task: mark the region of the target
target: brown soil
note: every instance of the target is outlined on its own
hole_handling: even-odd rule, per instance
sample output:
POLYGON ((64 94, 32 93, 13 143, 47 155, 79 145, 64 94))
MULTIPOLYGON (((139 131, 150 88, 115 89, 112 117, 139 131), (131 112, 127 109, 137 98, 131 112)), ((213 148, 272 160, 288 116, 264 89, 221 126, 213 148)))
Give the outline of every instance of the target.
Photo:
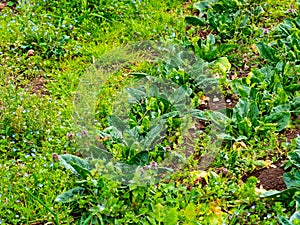
POLYGON ((225 101, 226 107, 227 108, 234 108, 236 104, 237 104, 239 100, 237 98, 235 94, 231 94, 233 95, 227 97, 225 101))
POLYGON ((290 142, 291 141, 299 136, 300 136, 300 128, 295 128, 293 129, 288 129, 284 130, 284 131, 279 139, 280 142, 286 141, 286 140, 290 142))
POLYGON ((48 91, 45 86, 47 83, 46 79, 42 77, 38 77, 34 79, 33 79, 30 84, 30 90, 32 93, 36 93, 39 94, 44 95, 48 94, 48 91))
POLYGON ((243 177, 242 180, 245 181, 250 177, 253 176, 257 178, 258 179, 257 188, 261 187, 267 190, 276 190, 280 191, 286 189, 286 186, 283 180, 283 175, 285 172, 281 167, 280 169, 281 161, 280 161, 275 164, 276 168, 265 168, 256 170, 253 172, 243 177))

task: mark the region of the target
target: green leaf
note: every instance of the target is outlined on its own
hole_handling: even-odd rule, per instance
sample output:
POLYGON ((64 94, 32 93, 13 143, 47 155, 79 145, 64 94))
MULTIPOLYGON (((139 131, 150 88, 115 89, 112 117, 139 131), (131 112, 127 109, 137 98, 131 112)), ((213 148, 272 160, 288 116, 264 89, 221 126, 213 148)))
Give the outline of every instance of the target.
POLYGON ((289 124, 291 115, 290 112, 280 112, 278 113, 274 113, 266 117, 265 120, 268 123, 277 123, 277 126, 276 131, 280 132, 281 131, 286 128, 287 125, 289 124))
POLYGON ((216 37, 212 34, 209 34, 207 37, 206 42, 208 46, 214 45, 216 43, 215 38, 216 37))
POLYGON ((221 132, 224 131, 225 131, 227 121, 229 118, 227 116, 220 112, 214 111, 209 111, 208 114, 208 116, 212 123, 213 127, 213 129, 214 129, 221 132))
POLYGON ((90 172, 89 171, 91 168, 90 164, 85 160, 79 157, 69 154, 64 154, 59 156, 59 160, 61 165, 65 168, 69 170, 73 173, 81 176, 85 178, 90 172))
POLYGON ((300 150, 296 150, 294 151, 289 153, 288 156, 289 159, 293 165, 298 167, 299 169, 300 167, 300 150))
POLYGON ((143 78, 149 76, 149 75, 145 73, 136 72, 132 72, 128 75, 132 75, 139 78, 143 78))
POLYGON ((292 222, 290 223, 295 225, 296 224, 300 224, 300 211, 296 211, 291 217, 289 221, 292 222))
POLYGON ((294 224, 290 222, 287 218, 280 215, 279 215, 278 219, 279 217, 279 222, 283 225, 292 225, 294 224))
POLYGON ((77 164, 73 162, 71 162, 71 165, 81 177, 85 179, 90 175, 91 175, 91 173, 89 169, 84 168, 77 164))
POLYGON ((250 118, 245 117, 243 120, 238 122, 237 125, 239 133, 240 134, 248 137, 251 136, 252 132, 252 124, 250 120, 248 119, 250 118))
POLYGON ((129 101, 130 103, 134 103, 139 102, 146 97, 146 94, 144 89, 142 88, 144 87, 141 87, 137 88, 125 88, 125 90, 124 91, 129 94, 129 101))
POLYGON ((220 55, 222 56, 232 51, 238 47, 238 45, 234 44, 221 44, 217 46, 217 48, 219 52, 220 55))
POLYGON ((169 118, 173 118, 179 116, 180 115, 179 111, 173 111, 162 115, 161 118, 163 120, 165 120, 169 118))
POLYGON ((250 118, 252 125, 257 126, 258 124, 259 114, 259 110, 257 104, 255 102, 251 102, 249 107, 248 118, 250 118))
POLYGON ((238 95, 240 95, 241 98, 248 97, 250 95, 250 91, 251 91, 250 87, 247 86, 241 83, 241 80, 237 79, 236 79, 232 81, 232 85, 234 93, 238 95))
POLYGON ((198 59, 200 60, 196 62, 188 69, 187 74, 189 74, 191 78, 195 79, 196 78, 202 75, 203 77, 203 75, 208 68, 208 63, 201 59, 198 59))
POLYGON ((172 105, 185 105, 186 103, 187 98, 187 94, 186 90, 182 87, 177 88, 174 92, 171 92, 173 93, 169 96, 169 100, 172 105))
POLYGON ((76 187, 63 193, 58 196, 55 200, 57 202, 66 203, 71 202, 75 200, 75 196, 79 196, 77 195, 83 196, 85 191, 85 188, 81 187, 76 187))
POLYGON ((247 118, 250 108, 250 102, 248 98, 241 98, 238 103, 237 103, 233 109, 233 117, 231 118, 237 122, 242 121, 246 116, 247 118))
POLYGON ((194 109, 192 110, 191 110, 189 115, 191 115, 191 117, 206 121, 207 120, 208 120, 206 112, 203 111, 198 109, 194 109))
POLYGON ((290 104, 281 104, 283 105, 279 105, 275 107, 273 107, 270 113, 272 114, 274 113, 285 112, 289 112, 290 110, 290 104))
POLYGON ((267 197, 273 197, 278 196, 282 193, 279 191, 275 190, 271 190, 266 192, 261 194, 260 197, 264 198, 267 197))
POLYGON ((241 135, 236 138, 236 137, 229 135, 225 133, 221 133, 217 135, 219 138, 226 140, 233 140, 237 142, 242 140, 246 140, 249 139, 245 136, 243 136, 241 135))
POLYGON ((275 55, 276 50, 271 47, 270 47, 263 42, 260 42, 257 44, 256 45, 261 56, 266 60, 272 62, 276 62, 278 61, 275 55))
POLYGON ((158 143, 163 139, 163 135, 161 134, 163 130, 163 126, 160 124, 158 124, 158 125, 154 127, 148 132, 146 136, 143 144, 144 148, 149 149, 151 149, 158 143))
POLYGON ((296 148, 300 150, 300 137, 297 137, 296 140, 296 148))
POLYGON ((136 165, 143 166, 147 164, 149 159, 149 155, 148 151, 144 151, 140 152, 135 155, 130 159, 129 164, 132 165, 136 165))
POLYGON ((114 127, 118 129, 120 132, 124 132, 127 129, 129 129, 129 126, 123 122, 120 118, 114 115, 110 115, 108 119, 109 124, 114 127))
POLYGON ((300 211, 296 211, 291 217, 289 220, 286 218, 282 216, 279 216, 279 220, 282 225, 293 225, 300 224, 300 211))
POLYGON ((185 17, 185 21, 188 25, 189 24, 197 26, 204 26, 206 23, 204 19, 192 16, 189 16, 185 17))
POLYGON ((230 69, 231 68, 231 64, 230 63, 226 57, 222 57, 218 59, 213 62, 214 66, 214 68, 219 70, 222 74, 226 74, 230 69))
POLYGON ((247 23, 250 17, 250 14, 248 13, 246 13, 244 20, 240 23, 239 27, 244 27, 247 23))
POLYGON ((194 4, 194 8, 198 10, 199 10, 199 12, 203 14, 204 13, 210 8, 211 8, 211 4, 214 3, 218 2, 215 0, 208 0, 206 1, 202 1, 194 4))
POLYGON ((295 97, 293 101, 291 107, 292 105, 292 110, 298 113, 300 113, 300 97, 295 97))
POLYGON ((13 1, 9 1, 8 3, 7 1, 7 6, 10 7, 14 6, 15 3, 13 1))
POLYGON ((297 172, 290 172, 286 173, 283 175, 283 179, 287 187, 287 188, 296 187, 300 187, 300 171, 295 171, 297 172))
POLYGON ((81 158, 71 154, 62 154, 64 155, 60 155, 60 159, 66 160, 64 161, 70 164, 72 162, 77 164, 82 167, 87 169, 91 169, 90 166, 90 164, 85 160, 81 158))
POLYGON ((277 200, 287 201, 290 202, 293 198, 295 194, 296 193, 300 191, 300 188, 296 187, 292 187, 287 189, 286 189, 282 191, 271 190, 264 193, 260 195, 260 197, 275 198, 277 200))

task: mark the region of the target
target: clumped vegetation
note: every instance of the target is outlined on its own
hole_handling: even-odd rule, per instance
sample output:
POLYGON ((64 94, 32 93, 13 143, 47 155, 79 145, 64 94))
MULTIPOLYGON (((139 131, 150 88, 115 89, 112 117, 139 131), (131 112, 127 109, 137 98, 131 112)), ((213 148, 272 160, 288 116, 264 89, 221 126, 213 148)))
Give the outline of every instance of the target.
POLYGON ((0 224, 236 224, 298 224, 300 220, 299 212, 300 168, 300 127, 299 34, 300 30, 299 1, 250 0, 158 1, 154 0, 90 1, 34 1, 9 1, 0 3, 0 150, 2 154, 0 161, 0 224), (74 126, 75 112, 83 113, 76 99, 86 89, 80 89, 86 74, 98 62, 98 68, 106 75, 92 107, 94 136, 87 130, 74 126), (140 55, 130 51, 137 61, 124 63, 130 53, 122 54, 125 45, 136 51, 134 43, 141 43, 156 56, 158 51, 165 60, 137 60, 140 55), (101 62, 110 60, 113 55, 115 62, 125 66, 107 68, 101 62), (85 143, 80 137, 93 137, 85 143), (159 43, 153 47, 150 43, 159 43))

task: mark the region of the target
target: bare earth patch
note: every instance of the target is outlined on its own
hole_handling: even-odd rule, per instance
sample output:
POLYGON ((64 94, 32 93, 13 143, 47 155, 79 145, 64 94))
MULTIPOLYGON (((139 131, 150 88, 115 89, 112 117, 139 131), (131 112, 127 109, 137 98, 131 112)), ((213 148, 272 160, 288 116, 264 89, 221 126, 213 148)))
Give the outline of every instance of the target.
POLYGON ((281 161, 277 161, 279 162, 275 163, 276 168, 268 168, 258 169, 251 173, 246 175, 241 180, 246 181, 249 177, 253 176, 257 178, 258 179, 257 188, 261 187, 267 190, 276 190, 281 191, 287 188, 283 180, 283 175, 285 172, 281 167, 280 169, 281 161))

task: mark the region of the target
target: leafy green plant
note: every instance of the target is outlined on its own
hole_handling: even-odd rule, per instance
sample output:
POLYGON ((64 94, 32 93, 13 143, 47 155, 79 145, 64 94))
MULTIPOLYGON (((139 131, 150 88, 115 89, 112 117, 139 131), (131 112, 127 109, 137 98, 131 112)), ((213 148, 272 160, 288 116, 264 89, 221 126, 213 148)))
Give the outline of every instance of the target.
POLYGON ((281 61, 286 61, 295 62, 297 65, 299 62, 300 45, 298 35, 299 37, 300 21, 298 17, 294 19, 287 19, 285 20, 275 28, 276 36, 275 34, 276 40, 267 44, 263 42, 261 42, 256 45, 258 49, 261 56, 266 60, 271 63, 275 64, 281 61))
POLYGON ((239 79, 232 80, 230 83, 234 93, 241 98, 236 106, 232 110, 228 110, 229 116, 231 119, 229 123, 231 128, 229 130, 236 139, 239 135, 244 136, 251 137, 264 135, 267 130, 273 130, 279 132, 286 128, 291 121, 291 114, 297 112, 297 90, 299 90, 298 78, 298 66, 294 66, 288 63, 278 63, 275 68, 271 66, 260 69, 255 69, 246 77, 239 79))
POLYGON ((194 8, 198 10, 200 13, 199 17, 186 17, 185 21, 189 24, 202 26, 209 25, 209 27, 223 39, 234 36, 238 35, 248 35, 252 33, 252 25, 248 23, 250 23, 250 15, 255 18, 260 16, 261 12, 263 11, 261 6, 257 5, 255 1, 247 2, 242 0, 240 1, 236 1, 232 0, 228 1, 222 0, 210 0, 206 1, 202 1, 194 4, 194 8))
POLYGON ((149 163, 149 160, 163 159, 165 156, 162 150, 169 144, 168 139, 176 135, 176 132, 183 132, 184 126, 184 118, 189 112, 190 103, 186 100, 188 95, 185 89, 181 87, 166 87, 158 87, 166 80, 158 80, 160 81, 151 82, 150 86, 146 85, 146 87, 142 86, 133 88, 126 88, 125 90, 129 95, 128 100, 130 109, 127 115, 120 111, 122 115, 111 115, 108 121, 110 126, 103 131, 104 136, 109 134, 109 139, 104 143, 109 152, 118 160, 125 161, 131 164, 142 164, 149 163), (156 149, 157 153, 151 152, 156 149))
POLYGON ((209 62, 218 59, 237 48, 238 45, 234 44, 227 44, 223 43, 217 44, 215 38, 215 36, 211 34, 209 34, 206 39, 206 40, 202 41, 204 40, 199 39, 196 46, 195 47, 195 54, 201 58, 209 62))
POLYGON ((281 131, 290 123, 290 119, 291 115, 289 105, 279 105, 273 108, 269 113, 262 115, 259 110, 258 105, 255 101, 252 101, 247 98, 241 98, 232 110, 229 110, 229 117, 222 115, 223 118, 215 122, 221 126, 221 123, 226 124, 226 133, 218 134, 223 138, 229 140, 233 140, 237 141, 242 140, 248 140, 254 137, 258 137, 262 138, 270 132, 281 131))

